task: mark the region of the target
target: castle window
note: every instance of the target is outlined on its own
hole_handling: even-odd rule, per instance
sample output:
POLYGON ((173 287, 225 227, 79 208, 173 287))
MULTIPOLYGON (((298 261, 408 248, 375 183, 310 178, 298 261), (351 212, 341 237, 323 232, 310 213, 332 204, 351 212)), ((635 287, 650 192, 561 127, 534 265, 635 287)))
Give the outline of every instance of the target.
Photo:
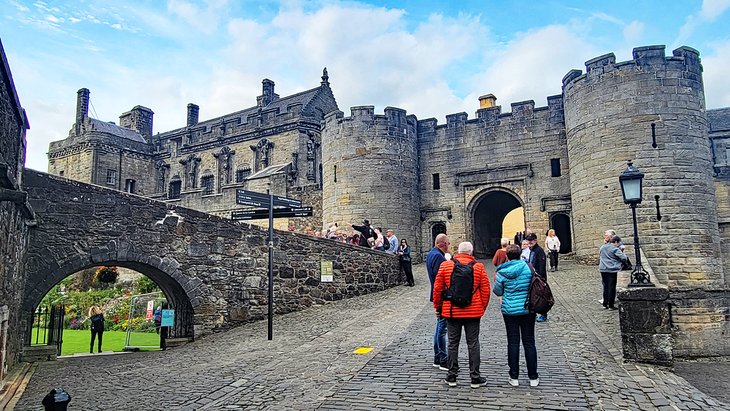
POLYGON ((439 173, 435 173, 432 175, 433 181, 433 190, 440 190, 440 175, 439 173))
POLYGON ((59 176, 64 176, 64 170, 60 170, 59 172, 59 176))
POLYGON ((106 183, 110 185, 115 185, 117 181, 117 174, 116 170, 111 169, 107 169, 106 183))
POLYGON ((214 176, 210 175, 206 175, 201 177, 201 187, 203 190, 203 195, 209 195, 214 193, 214 176))
POLYGON ((251 173, 251 169, 249 168, 245 168, 241 169, 237 169, 236 172, 236 183, 242 183, 251 173))
POLYGON ((126 179, 125 182, 125 192, 131 193, 135 193, 136 184, 136 180, 130 179, 126 179))
POLYGON ((560 160, 561 159, 557 158, 555 159, 551 159, 551 176, 553 177, 557 177, 561 176, 561 167, 560 160))
POLYGON ((168 199, 179 199, 181 194, 181 187, 182 183, 181 180, 177 179, 170 182, 169 187, 168 199))
POLYGON ((338 166, 334 165, 334 171, 333 169, 334 175, 334 181, 336 184, 337 180, 337 167, 338 166))

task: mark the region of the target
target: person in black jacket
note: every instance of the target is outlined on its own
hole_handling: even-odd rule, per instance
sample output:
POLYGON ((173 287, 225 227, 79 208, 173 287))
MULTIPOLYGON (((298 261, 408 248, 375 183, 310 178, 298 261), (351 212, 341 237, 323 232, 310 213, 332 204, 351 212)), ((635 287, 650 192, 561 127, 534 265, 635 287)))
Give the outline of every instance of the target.
MULTIPOLYGON (((526 235, 525 239, 529 241, 530 255, 529 262, 535 270, 535 272, 547 281, 547 259, 544 250, 537 243, 537 235, 534 233, 530 233, 526 235)), ((547 315, 538 315, 537 320, 539 322, 543 322, 547 320, 547 315)))
POLYGON ((102 351, 102 338, 104 330, 104 317, 101 310, 99 306, 92 306, 89 310, 90 327, 91 331, 90 353, 94 353, 93 352, 95 337, 99 336, 98 337, 98 352, 101 353, 102 351))
POLYGON ((353 229, 361 233, 359 246, 370 247, 372 246, 368 243, 368 239, 371 238, 375 239, 376 235, 375 231, 373 229, 370 225, 369 221, 366 218, 363 222, 363 225, 352 225, 353 229))

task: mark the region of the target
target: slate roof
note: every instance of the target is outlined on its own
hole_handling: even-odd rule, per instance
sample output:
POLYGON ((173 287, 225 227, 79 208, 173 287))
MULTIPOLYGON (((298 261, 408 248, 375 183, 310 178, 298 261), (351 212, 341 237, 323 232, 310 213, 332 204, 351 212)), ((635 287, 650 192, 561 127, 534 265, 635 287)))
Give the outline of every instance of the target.
POLYGON ((130 140, 143 143, 147 143, 143 136, 133 130, 119 126, 115 124, 107 122, 92 118, 89 118, 89 123, 90 121, 93 130, 114 135, 120 137, 130 140))
POLYGON ((708 128, 710 132, 730 131, 730 108, 722 108, 720 109, 707 110, 708 128))
MULTIPOLYGON (((286 113, 288 105, 301 104, 303 108, 312 100, 321 89, 320 85, 318 87, 280 98, 261 108, 263 110, 270 110, 278 108, 280 113, 286 113)), ((223 118, 227 121, 237 118, 241 118, 241 123, 245 123, 249 115, 253 115, 257 114, 259 110, 259 106, 253 106, 248 108, 222 116, 199 122, 194 126, 214 126, 219 124, 223 118)), ((186 128, 185 126, 177 129, 168 131, 160 134, 167 135, 175 133, 186 128)))

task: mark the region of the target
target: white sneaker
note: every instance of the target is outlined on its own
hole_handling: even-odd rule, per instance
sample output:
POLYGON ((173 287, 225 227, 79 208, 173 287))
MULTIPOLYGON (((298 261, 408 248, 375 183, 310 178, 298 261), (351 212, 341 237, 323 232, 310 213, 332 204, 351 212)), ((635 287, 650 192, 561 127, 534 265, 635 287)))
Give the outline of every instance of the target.
POLYGON ((519 386, 519 382, 518 379, 515 379, 509 378, 509 380, 508 380, 510 385, 515 387, 519 386))
POLYGON ((603 298, 602 298, 597 301, 602 304, 603 304, 603 300, 604 302, 603 298))
POLYGON ((535 379, 530 379, 530 386, 532 387, 536 387, 538 386, 540 382, 539 378, 535 379))

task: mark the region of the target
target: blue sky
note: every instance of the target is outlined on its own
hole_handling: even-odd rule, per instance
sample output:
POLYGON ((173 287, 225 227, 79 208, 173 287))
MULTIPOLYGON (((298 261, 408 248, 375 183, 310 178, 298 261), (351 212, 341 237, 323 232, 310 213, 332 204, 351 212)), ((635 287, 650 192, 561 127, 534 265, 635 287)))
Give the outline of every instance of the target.
POLYGON ((730 107, 730 0, 584 1, 409 0, 395 1, 140 0, 114 1, 38 1, 0 0, 0 37, 6 51, 20 99, 29 116, 27 167, 46 170, 48 142, 66 137, 74 119, 76 91, 83 87, 91 89, 92 117, 111 122, 137 104, 153 109, 155 133, 184 126, 188 102, 199 104, 201 121, 255 105, 264 77, 274 80, 277 93, 283 96, 318 86, 323 66, 328 68, 331 84, 341 110, 348 114, 350 106, 375 104, 377 113, 387 106, 401 107, 419 118, 437 117, 441 123, 447 114, 465 111, 473 118, 481 94, 493 93, 506 113, 513 101, 534 100, 537 106, 545 106, 547 96, 561 93, 561 78, 572 68, 584 69, 584 61, 613 51, 619 61, 630 60, 633 47, 666 44, 668 53, 684 44, 700 51, 703 63, 707 108, 730 107))

